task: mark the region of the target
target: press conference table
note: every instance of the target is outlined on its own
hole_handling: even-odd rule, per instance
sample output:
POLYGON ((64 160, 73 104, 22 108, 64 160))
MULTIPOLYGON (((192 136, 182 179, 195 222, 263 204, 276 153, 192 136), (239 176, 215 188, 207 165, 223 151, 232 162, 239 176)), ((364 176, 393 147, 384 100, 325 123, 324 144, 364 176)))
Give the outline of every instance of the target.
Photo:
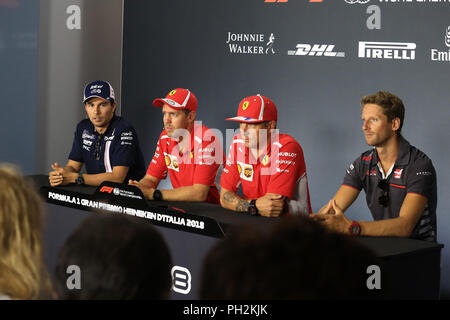
MULTIPOLYGON (((123 197, 115 197, 114 203, 123 203, 125 212, 131 208, 138 208, 147 213, 147 220, 154 225, 161 232, 169 246, 175 266, 187 269, 190 277, 189 291, 181 289, 172 291, 172 299, 197 299, 198 285, 202 259, 209 249, 234 226, 249 223, 263 229, 270 229, 279 218, 256 217, 224 209, 220 206, 206 203, 150 201, 130 199, 123 197), (205 227, 202 231, 197 228, 188 228, 175 224, 180 216, 199 224, 204 223, 205 227), (166 223, 170 217, 172 223, 166 223)), ((387 237, 357 237, 358 241, 372 250, 382 260, 382 299, 438 299, 440 286, 440 265, 442 245, 414 239, 387 237)), ((47 203, 46 228, 44 234, 44 239, 46 247, 46 262, 52 274, 54 268, 58 251, 68 236, 88 214, 87 209, 69 201, 77 199, 82 203, 92 199, 97 188, 93 187, 72 185, 61 187, 51 188, 48 183, 48 177, 44 175, 28 176, 32 179, 47 203), (63 198, 67 202, 60 202, 63 198)))

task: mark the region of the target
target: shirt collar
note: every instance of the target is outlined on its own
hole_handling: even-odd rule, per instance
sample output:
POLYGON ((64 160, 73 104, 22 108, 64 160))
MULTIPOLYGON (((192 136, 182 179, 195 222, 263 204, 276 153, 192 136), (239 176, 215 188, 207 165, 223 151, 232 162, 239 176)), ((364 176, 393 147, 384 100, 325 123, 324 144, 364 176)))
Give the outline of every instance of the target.
MULTIPOLYGON (((397 159, 394 165, 394 167, 401 166, 405 166, 409 163, 410 157, 410 146, 409 142, 400 135, 398 137, 399 141, 399 145, 397 159)), ((372 166, 376 166, 379 161, 378 155, 375 147, 374 146, 372 151, 373 155, 373 159, 372 166)))
POLYGON ((410 160, 411 150, 409 142, 400 135, 399 138, 399 147, 398 154, 396 162, 396 165, 406 166, 409 162, 410 160))

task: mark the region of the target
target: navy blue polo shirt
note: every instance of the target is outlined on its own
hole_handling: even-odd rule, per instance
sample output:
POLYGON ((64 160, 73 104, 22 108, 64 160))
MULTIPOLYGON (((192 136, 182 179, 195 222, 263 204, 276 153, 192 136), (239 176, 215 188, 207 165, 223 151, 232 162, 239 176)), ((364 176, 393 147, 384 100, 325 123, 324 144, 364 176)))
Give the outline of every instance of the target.
POLYGON ((146 171, 144 158, 141 150, 136 132, 132 126, 122 118, 114 115, 106 131, 102 135, 96 132, 94 126, 89 119, 82 120, 77 126, 71 152, 68 159, 75 161, 84 163, 87 174, 95 174, 108 172, 112 172, 113 167, 118 166, 128 166, 129 170, 124 182, 128 182, 128 179, 139 180, 145 175, 146 171))
POLYGON ((382 206, 379 202, 379 197, 383 194, 383 190, 378 187, 378 182, 382 179, 382 175, 377 165, 379 161, 376 149, 374 148, 361 154, 348 168, 343 184, 366 192, 366 201, 374 220, 381 220, 395 218, 399 216, 400 209, 403 203, 405 196, 409 193, 414 193, 426 197, 428 201, 426 206, 410 237, 430 241, 436 241, 436 216, 437 196, 436 173, 431 160, 423 152, 412 146, 400 135, 398 157, 390 174, 387 178, 389 191, 389 202, 386 207, 382 206))

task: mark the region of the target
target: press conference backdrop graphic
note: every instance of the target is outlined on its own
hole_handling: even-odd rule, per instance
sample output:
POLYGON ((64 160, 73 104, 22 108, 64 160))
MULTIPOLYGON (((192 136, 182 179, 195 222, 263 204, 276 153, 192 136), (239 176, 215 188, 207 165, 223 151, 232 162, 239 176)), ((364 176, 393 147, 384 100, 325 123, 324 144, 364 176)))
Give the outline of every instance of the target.
MULTIPOLYGON (((423 151, 432 159, 438 173, 438 241, 450 246, 450 204, 448 200, 450 189, 450 150, 449 146, 450 108, 450 1, 308 0, 271 1, 267 0, 198 0, 192 1, 167 0, 163 1, 124 1, 124 16, 122 94, 122 115, 133 123, 139 134, 147 162, 152 159, 158 137, 163 127, 160 109, 152 106, 152 99, 165 96, 172 88, 185 87, 193 91, 199 100, 197 119, 209 127, 220 129, 225 135, 225 128, 237 128, 235 124, 223 120, 235 115, 241 98, 259 93, 270 97, 277 105, 279 114, 278 126, 282 133, 288 133, 299 141, 304 151, 313 210, 316 210, 332 197, 341 183, 347 166, 362 152, 368 149, 362 134, 360 100, 362 96, 381 90, 391 91, 403 99, 406 107, 405 123, 402 131, 407 140, 423 151)), ((372 220, 362 193, 358 200, 347 212, 351 219, 372 220)), ((443 297, 450 297, 450 256, 444 248, 441 280, 443 297)))

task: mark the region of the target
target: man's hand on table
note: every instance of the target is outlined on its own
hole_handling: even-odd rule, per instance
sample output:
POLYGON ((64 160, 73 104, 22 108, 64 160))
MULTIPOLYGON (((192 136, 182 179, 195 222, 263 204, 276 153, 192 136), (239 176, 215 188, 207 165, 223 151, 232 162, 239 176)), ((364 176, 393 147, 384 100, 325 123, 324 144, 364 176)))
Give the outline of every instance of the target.
POLYGON ((351 224, 350 220, 346 218, 341 208, 338 207, 334 199, 331 199, 328 204, 317 213, 310 216, 312 219, 317 221, 334 231, 342 233, 348 233, 349 228, 351 224))
POLYGON ((266 193, 264 196, 257 199, 256 204, 255 202, 259 214, 266 217, 276 217, 280 215, 283 211, 284 207, 284 198, 282 195, 271 193, 266 193))
POLYGON ((150 200, 153 200, 153 194, 155 190, 156 189, 147 186, 143 183, 135 180, 129 180, 128 184, 131 185, 138 187, 141 190, 145 197, 146 198, 150 200))
POLYGON ((63 186, 74 182, 78 175, 78 173, 74 172, 70 172, 64 168, 61 168, 57 162, 51 166, 54 171, 49 172, 49 182, 52 187, 59 186, 59 185, 63 186))

